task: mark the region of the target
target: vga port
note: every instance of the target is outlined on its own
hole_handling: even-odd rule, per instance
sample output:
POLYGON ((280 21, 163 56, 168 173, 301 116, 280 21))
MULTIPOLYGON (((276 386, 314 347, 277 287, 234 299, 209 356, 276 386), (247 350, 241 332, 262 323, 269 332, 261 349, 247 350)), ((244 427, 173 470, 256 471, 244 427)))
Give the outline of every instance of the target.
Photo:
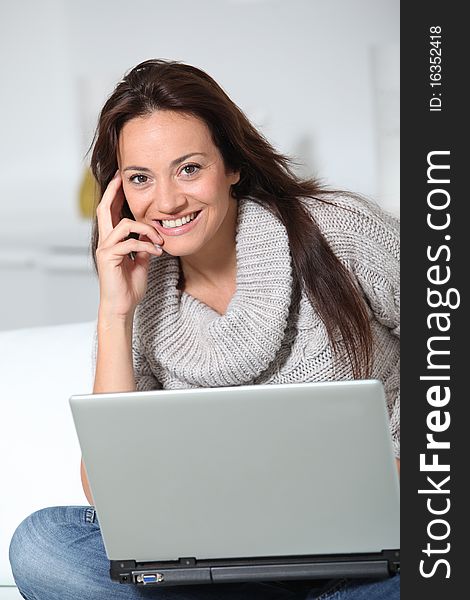
POLYGON ((136 582, 145 585, 150 584, 154 584, 159 583, 164 581, 164 577, 163 574, 156 572, 150 572, 146 573, 139 573, 136 577, 136 582))

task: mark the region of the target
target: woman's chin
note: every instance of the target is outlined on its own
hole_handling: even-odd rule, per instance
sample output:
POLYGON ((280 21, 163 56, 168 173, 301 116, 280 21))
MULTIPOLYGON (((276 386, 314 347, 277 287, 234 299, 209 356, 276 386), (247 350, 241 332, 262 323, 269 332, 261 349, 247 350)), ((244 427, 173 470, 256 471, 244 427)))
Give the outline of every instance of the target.
POLYGON ((179 241, 176 243, 169 242, 165 240, 165 242, 162 247, 164 252, 174 257, 179 257, 190 256, 198 252, 200 248, 200 245, 182 243, 179 241))

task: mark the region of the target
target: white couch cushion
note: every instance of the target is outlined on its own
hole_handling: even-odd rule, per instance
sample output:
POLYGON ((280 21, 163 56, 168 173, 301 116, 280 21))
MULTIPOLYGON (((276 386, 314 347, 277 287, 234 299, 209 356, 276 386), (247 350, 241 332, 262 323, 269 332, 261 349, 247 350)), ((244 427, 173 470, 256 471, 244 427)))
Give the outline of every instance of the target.
POLYGON ((0 500, 0 585, 7 585, 13 582, 8 559, 9 542, 16 527, 27 515, 42 507, 66 504, 87 504, 81 485, 79 471, 80 451, 68 402, 72 394, 92 392, 92 377, 91 354, 95 322, 82 323, 0 332, 0 396, 1 400, 0 447, 2 482, 0 500))

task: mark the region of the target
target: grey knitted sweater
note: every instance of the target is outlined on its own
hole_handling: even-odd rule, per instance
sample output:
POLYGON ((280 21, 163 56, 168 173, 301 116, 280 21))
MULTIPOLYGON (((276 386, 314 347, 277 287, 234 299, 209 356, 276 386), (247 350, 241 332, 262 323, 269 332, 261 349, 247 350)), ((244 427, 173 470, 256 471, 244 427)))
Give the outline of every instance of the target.
MULTIPOLYGON (((237 268, 236 292, 223 316, 197 299, 177 289, 179 277, 179 259, 166 254, 151 258, 147 293, 135 313, 133 348, 134 370, 138 390, 228 386, 265 383, 293 383, 352 379, 352 369, 344 356, 333 355, 324 325, 303 292, 294 291, 288 236, 284 227, 268 210, 252 200, 246 199, 239 202, 236 242, 237 268)), ((390 418, 390 428, 396 456, 399 456, 399 228, 396 220, 369 202, 340 197, 332 205, 312 200, 304 200, 336 255, 358 282, 367 302, 374 341, 374 358, 372 376, 384 383, 390 418)))

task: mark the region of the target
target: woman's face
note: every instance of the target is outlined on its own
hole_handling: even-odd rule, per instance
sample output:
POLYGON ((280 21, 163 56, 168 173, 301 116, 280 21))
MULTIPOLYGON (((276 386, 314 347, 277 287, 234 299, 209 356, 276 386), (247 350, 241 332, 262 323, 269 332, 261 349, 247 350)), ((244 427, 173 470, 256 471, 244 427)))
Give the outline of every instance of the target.
POLYGON ((231 203, 236 202, 231 196, 230 189, 239 179, 239 172, 227 172, 220 152, 213 142, 209 129, 203 121, 193 116, 171 111, 156 111, 149 115, 132 119, 124 125, 119 136, 118 163, 122 178, 124 192, 130 208, 136 220, 147 223, 155 227, 164 239, 163 249, 174 256, 185 256, 194 254, 215 237, 226 217, 231 203))

